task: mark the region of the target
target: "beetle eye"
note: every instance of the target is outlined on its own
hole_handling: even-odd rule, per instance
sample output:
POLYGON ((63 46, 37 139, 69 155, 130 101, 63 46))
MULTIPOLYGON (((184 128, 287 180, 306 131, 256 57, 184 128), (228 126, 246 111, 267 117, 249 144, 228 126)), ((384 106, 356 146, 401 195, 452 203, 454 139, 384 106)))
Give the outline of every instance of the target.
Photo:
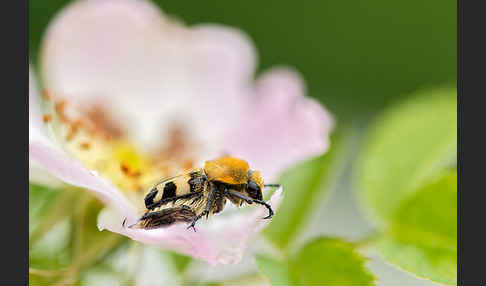
POLYGON ((254 181, 250 181, 248 184, 248 188, 253 191, 258 191, 259 187, 258 186, 254 181))
POLYGON ((262 199, 262 195, 260 187, 253 181, 249 181, 248 186, 248 192, 249 196, 255 199, 259 199, 260 200, 262 199))

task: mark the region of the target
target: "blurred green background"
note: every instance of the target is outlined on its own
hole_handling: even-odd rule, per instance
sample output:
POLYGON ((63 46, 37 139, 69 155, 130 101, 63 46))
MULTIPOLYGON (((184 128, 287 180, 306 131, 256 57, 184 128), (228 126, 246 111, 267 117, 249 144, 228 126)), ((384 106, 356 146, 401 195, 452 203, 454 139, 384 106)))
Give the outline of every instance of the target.
MULTIPOLYGON (((259 70, 282 64, 293 66, 303 74, 308 86, 310 95, 318 98, 341 119, 353 118, 359 115, 373 113, 387 104, 421 87, 456 81, 456 1, 422 0, 398 1, 375 0, 361 1, 356 0, 340 1, 273 1, 235 1, 213 0, 205 1, 155 0, 165 12, 176 16, 188 24, 211 22, 225 24, 242 29, 253 39, 260 59, 259 70)), ((30 54, 35 58, 44 29, 54 14, 70 1, 64 0, 31 0, 29 4, 30 54)))
MULTIPOLYGON (((315 1, 156 1, 162 10, 188 24, 215 22, 239 28, 251 37, 259 57, 258 72, 277 65, 290 65, 301 72, 308 86, 308 95, 317 98, 336 118, 338 123, 333 133, 330 152, 287 171, 280 180, 286 187, 286 197, 272 223, 264 232, 265 236, 284 257, 272 256, 272 252, 257 250, 256 263, 252 257, 241 265, 221 266, 215 270, 182 256, 160 252, 164 259, 172 263, 187 285, 210 282, 219 285, 261 285, 261 272, 276 285, 372 285, 374 275, 380 285, 436 285, 417 276, 448 285, 455 285, 456 206, 455 201, 457 175, 455 168, 457 135, 456 120, 456 1, 387 1, 383 0, 315 1), (336 265, 349 265, 345 276, 338 275, 343 269, 325 267, 336 265), (392 263, 413 276, 386 264, 392 263), (366 254, 371 260, 362 259, 361 254, 366 254), (319 266, 306 265, 306 260, 319 266), (325 280, 318 274, 327 275, 325 280)), ((128 267, 113 266, 113 256, 128 260, 137 247, 126 239, 88 226, 96 221, 96 212, 102 207, 91 198, 76 192, 61 192, 31 185, 30 192, 29 227, 32 231, 30 242, 39 240, 40 246, 31 248, 30 267, 52 269, 59 272, 30 275, 30 282, 36 285, 50 285, 49 275, 76 278, 59 281, 84 285, 120 285, 138 285, 128 267), (70 237, 65 244, 49 245, 42 236, 57 231, 70 237), (75 215, 64 213, 52 205, 58 202, 84 202, 77 205, 75 215), (88 230, 79 232, 72 226, 81 218, 88 230), (77 259, 84 245, 89 245, 90 252, 77 259), (64 275, 65 268, 81 275, 64 275), (87 244, 88 237, 95 237, 96 244, 87 244)), ((48 22, 69 0, 31 1, 29 7, 30 34, 29 39, 30 61, 35 64, 40 41, 48 22)))

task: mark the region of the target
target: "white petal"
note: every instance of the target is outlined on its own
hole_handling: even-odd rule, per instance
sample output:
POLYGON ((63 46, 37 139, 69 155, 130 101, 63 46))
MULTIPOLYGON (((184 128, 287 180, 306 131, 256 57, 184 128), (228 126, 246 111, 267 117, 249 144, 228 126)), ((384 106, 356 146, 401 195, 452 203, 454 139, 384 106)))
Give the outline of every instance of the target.
MULTIPOLYGON (((29 143, 37 142, 39 144, 58 150, 57 146, 49 138, 46 126, 42 118, 43 116, 42 111, 40 94, 37 87, 36 79, 33 70, 29 65, 29 143)), ((55 187, 59 187, 63 185, 62 181, 51 175, 40 165, 29 160, 29 181, 48 186, 55 187)))
POLYGON ((135 281, 134 285, 139 286, 156 286, 158 285, 162 286, 169 285, 180 285, 181 283, 176 271, 172 266, 172 262, 170 258, 167 254, 163 254, 151 247, 142 247, 140 255, 140 264, 136 266, 139 270, 135 277, 135 281))
POLYGON ((242 121, 237 130, 230 131, 230 139, 231 153, 246 159, 252 167, 261 171, 265 180, 271 183, 285 168, 323 153, 329 148, 329 135, 334 125, 332 116, 315 100, 305 96, 305 87, 299 74, 289 68, 276 68, 265 73, 260 79, 257 86, 257 95, 248 103, 245 115, 240 116, 242 121))
POLYGON ((221 137, 219 125, 232 120, 235 112, 241 105, 241 90, 247 88, 252 76, 256 61, 253 48, 246 36, 236 30, 214 25, 203 25, 188 29, 172 22, 148 1, 119 1, 101 0, 97 1, 76 1, 61 12, 48 29, 42 46, 41 65, 46 86, 54 94, 78 100, 101 100, 126 123, 133 137, 148 146, 158 143, 158 137, 165 137, 169 125, 175 121, 185 125, 195 141, 211 142, 221 137))
POLYGON ((29 182, 35 183, 40 185, 47 186, 54 188, 60 188, 64 186, 64 183, 58 178, 52 175, 44 168, 41 165, 34 161, 29 160, 29 182))
POLYGON ((47 129, 43 121, 43 115, 41 105, 41 101, 40 94, 37 87, 36 78, 33 71, 29 65, 29 142, 35 141, 40 142, 47 145, 53 146, 48 136, 47 129))

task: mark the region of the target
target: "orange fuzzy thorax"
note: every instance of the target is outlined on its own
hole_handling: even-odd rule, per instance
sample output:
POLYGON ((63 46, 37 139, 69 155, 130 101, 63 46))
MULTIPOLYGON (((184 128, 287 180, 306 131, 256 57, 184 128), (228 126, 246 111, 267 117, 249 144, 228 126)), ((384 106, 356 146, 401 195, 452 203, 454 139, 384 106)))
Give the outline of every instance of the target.
POLYGON ((248 184, 248 176, 249 166, 247 162, 243 160, 233 157, 227 156, 221 158, 209 161, 206 161, 204 169, 210 181, 219 181, 228 184, 238 185, 239 184, 248 184))
POLYGON ((262 179, 259 171, 253 171, 250 176, 249 178, 250 180, 255 182, 260 188, 262 191, 263 189, 264 183, 263 179, 262 179))

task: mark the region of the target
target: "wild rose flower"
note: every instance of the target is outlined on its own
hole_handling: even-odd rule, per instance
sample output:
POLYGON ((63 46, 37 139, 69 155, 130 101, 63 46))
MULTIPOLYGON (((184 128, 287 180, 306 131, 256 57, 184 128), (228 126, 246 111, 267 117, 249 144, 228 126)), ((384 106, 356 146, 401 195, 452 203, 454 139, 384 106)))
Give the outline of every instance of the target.
MULTIPOLYGON (((233 211, 229 206, 220 214, 198 222, 196 233, 183 224, 152 230, 122 228, 122 221, 127 217, 127 224, 135 222, 144 211, 143 198, 149 188, 161 178, 177 174, 189 168, 202 166, 202 162, 227 154, 245 159, 253 169, 260 170, 266 183, 272 183, 284 168, 322 153, 328 149, 328 135, 332 126, 332 118, 317 102, 304 96, 305 90, 299 74, 287 68, 278 68, 265 72, 255 83, 253 79, 256 63, 255 51, 249 39, 238 30, 216 25, 198 25, 188 28, 165 16, 151 3, 143 1, 76 1, 62 11, 49 26, 42 44, 39 69, 43 91, 39 91, 32 69, 29 81, 29 111, 30 179, 47 184, 62 182, 87 189, 107 205, 98 217, 98 227, 122 234, 140 242, 174 250, 212 263, 236 263, 240 261, 249 239, 270 221, 262 219, 267 211, 262 205, 233 211)), ((276 208, 282 196, 281 188, 272 195, 269 204, 276 208)))

